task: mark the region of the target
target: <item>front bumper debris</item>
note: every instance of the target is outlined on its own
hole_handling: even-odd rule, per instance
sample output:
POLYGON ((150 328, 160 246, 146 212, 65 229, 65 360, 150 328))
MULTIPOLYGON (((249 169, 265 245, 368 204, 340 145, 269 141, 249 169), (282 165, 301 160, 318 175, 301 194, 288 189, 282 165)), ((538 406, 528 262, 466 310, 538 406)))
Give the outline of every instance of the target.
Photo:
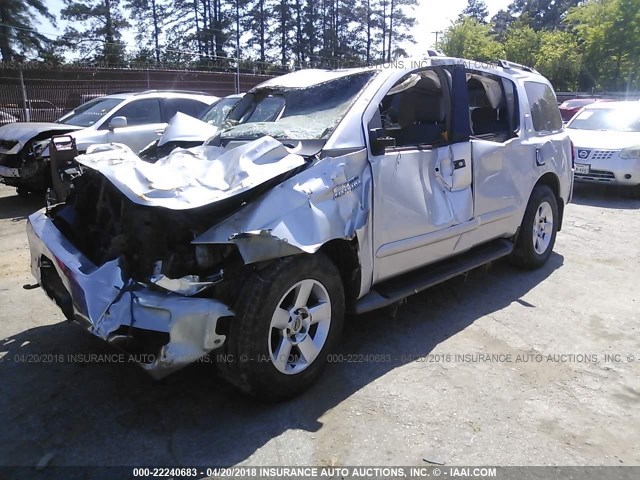
POLYGON ((224 344, 225 336, 216 331, 218 319, 234 315, 225 304, 213 299, 190 297, 154 290, 126 278, 116 259, 99 266, 95 265, 72 245, 61 233, 42 210, 29 216, 27 231, 31 254, 31 269, 34 276, 46 292, 62 309, 65 314, 95 335, 110 343, 120 346, 135 332, 168 334, 168 342, 163 342, 156 354, 144 357, 152 361, 139 364, 155 378, 161 378, 189 364, 224 344))

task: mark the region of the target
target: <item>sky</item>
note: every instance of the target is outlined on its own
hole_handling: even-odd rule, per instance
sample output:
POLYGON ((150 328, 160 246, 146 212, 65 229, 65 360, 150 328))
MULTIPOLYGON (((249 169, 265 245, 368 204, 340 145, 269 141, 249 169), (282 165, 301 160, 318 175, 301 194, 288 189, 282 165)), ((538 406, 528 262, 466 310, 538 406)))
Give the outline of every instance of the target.
MULTIPOLYGON (((418 5, 414 10, 416 22, 412 32, 416 42, 415 44, 408 44, 404 46, 410 56, 423 56, 428 48, 432 48, 435 42, 435 31, 444 31, 458 16, 467 4, 467 0, 446 0, 442 1, 432 0, 418 0, 418 5)), ((513 0, 485 0, 491 17, 499 10, 507 7, 513 0)), ((49 34, 61 34, 64 29, 64 22, 58 21, 58 28, 53 27, 47 20, 42 21, 42 32, 49 34)), ((50 11, 57 17, 64 5, 63 0, 45 0, 45 4, 49 6, 50 11)), ((134 32, 129 32, 124 35, 124 40, 130 44, 134 45, 134 32)))
MULTIPOLYGON (((432 0, 419 0, 419 5, 415 8, 414 13, 416 19, 416 23, 412 33, 417 43, 405 46, 409 56, 420 56, 426 53, 425 50, 434 46, 435 40, 435 31, 444 31, 455 21, 460 13, 467 5, 467 0, 446 0, 442 1, 432 0)), ((485 0, 489 13, 489 19, 501 9, 505 9, 513 0, 485 0)))

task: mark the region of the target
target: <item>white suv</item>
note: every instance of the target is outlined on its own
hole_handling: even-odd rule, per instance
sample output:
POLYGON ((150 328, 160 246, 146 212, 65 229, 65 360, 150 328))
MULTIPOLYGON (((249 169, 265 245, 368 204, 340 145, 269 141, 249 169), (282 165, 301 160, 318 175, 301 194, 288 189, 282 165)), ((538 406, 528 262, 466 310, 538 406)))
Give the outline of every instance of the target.
POLYGON ((54 123, 37 122, 13 123, 0 127, 0 180, 9 185, 17 187, 20 194, 32 191, 44 191, 49 185, 50 179, 48 143, 52 135, 68 133, 75 138, 78 150, 84 152, 90 145, 113 142, 122 143, 137 151, 159 137, 169 121, 178 111, 196 117, 219 98, 197 92, 165 91, 146 91, 144 92, 108 95, 89 101, 63 116, 54 123))
POLYGON ((65 204, 31 215, 28 226, 33 275, 66 315, 110 343, 149 354, 139 362, 152 374, 159 378, 215 350, 224 376, 245 391, 273 400, 298 394, 316 379, 339 336, 346 312, 359 313, 383 307, 470 269, 505 256, 522 268, 540 267, 550 256, 572 188, 572 151, 550 82, 533 70, 505 62, 487 66, 454 58, 433 57, 401 66, 332 71, 304 70, 270 80, 248 92, 230 113, 220 132, 203 146, 177 151, 151 165, 126 149, 104 146, 76 159, 84 170, 65 204))

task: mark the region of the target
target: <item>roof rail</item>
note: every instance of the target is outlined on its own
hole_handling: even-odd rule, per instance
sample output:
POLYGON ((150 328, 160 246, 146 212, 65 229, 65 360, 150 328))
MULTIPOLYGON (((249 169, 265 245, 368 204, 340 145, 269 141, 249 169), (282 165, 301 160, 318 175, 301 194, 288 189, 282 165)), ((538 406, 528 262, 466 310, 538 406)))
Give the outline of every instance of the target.
POLYGON ((189 90, 171 89, 151 89, 149 90, 135 92, 134 95, 139 95, 153 93, 167 92, 170 93, 183 93, 203 95, 212 95, 202 91, 189 90))
POLYGON ((539 74, 539 72, 533 68, 528 66, 505 60, 500 59, 497 63, 501 67, 505 69, 515 69, 527 71, 533 73, 539 74))

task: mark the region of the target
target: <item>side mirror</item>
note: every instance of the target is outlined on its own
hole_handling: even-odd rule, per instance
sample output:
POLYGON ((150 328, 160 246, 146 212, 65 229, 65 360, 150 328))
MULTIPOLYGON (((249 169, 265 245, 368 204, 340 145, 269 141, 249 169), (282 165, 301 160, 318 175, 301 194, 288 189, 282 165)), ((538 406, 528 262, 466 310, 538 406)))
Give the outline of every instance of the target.
POLYGON ((112 129, 128 127, 127 126, 127 118, 124 116, 117 116, 112 118, 109 124, 109 129, 114 130, 112 129))
POLYGON ((386 147, 395 147, 396 143, 395 138, 388 135, 384 128, 375 128, 370 130, 369 131, 369 136, 371 147, 372 153, 375 155, 379 155, 384 154, 386 147))

